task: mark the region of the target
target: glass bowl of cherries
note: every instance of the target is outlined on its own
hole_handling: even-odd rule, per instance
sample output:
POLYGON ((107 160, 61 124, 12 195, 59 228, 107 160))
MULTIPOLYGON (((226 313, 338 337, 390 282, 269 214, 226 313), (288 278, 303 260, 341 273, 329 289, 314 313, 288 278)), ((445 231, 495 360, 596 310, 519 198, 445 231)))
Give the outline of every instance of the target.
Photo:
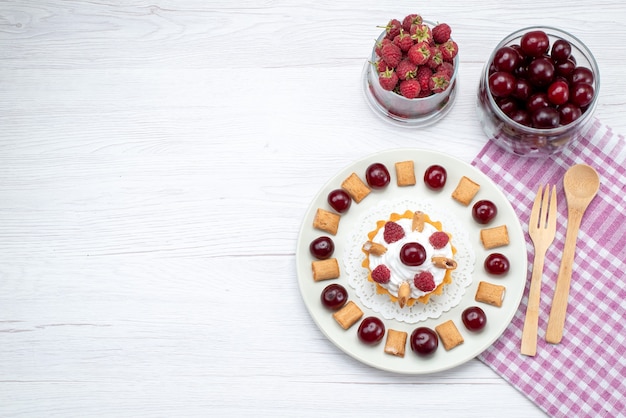
POLYGON ((495 48, 485 65, 479 83, 477 107, 479 120, 484 131, 489 138, 506 150, 522 156, 548 156, 576 143, 585 133, 597 105, 600 80, 598 66, 590 50, 576 37, 562 30, 544 26, 537 26, 521 29, 505 37, 495 48))

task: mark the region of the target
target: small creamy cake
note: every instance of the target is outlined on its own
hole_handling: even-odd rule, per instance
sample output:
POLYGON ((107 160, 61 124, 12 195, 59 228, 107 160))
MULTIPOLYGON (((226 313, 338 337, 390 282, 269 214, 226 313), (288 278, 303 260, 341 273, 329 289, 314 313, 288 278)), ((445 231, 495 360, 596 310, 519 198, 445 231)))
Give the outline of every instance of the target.
POLYGON ((457 265, 453 255, 457 252, 451 242, 451 236, 442 230, 442 223, 433 221, 424 213, 407 210, 404 214, 391 214, 390 219, 378 221, 376 228, 368 233, 368 240, 362 247, 365 257, 362 265, 369 270, 368 279, 376 284, 378 293, 387 293, 392 301, 399 303, 401 307, 411 306, 416 302, 427 303, 432 295, 441 294, 443 287, 452 281, 451 272, 457 265))

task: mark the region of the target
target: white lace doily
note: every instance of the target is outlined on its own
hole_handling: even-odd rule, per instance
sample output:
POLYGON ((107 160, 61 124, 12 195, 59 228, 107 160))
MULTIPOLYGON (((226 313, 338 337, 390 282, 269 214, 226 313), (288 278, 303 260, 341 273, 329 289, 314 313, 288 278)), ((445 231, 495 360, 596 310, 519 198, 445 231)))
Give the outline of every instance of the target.
POLYGON ((349 239, 349 243, 342 258, 349 284, 356 292, 357 296, 365 306, 377 312, 387 319, 392 319, 413 324, 431 318, 438 318, 445 312, 453 308, 461 301, 466 289, 472 282, 472 276, 475 260, 475 254, 469 240, 469 234, 460 222, 452 215, 429 200, 402 199, 394 201, 382 201, 375 207, 362 216, 349 239), (452 242, 457 251, 455 258, 458 267, 452 271, 452 282, 444 286, 442 294, 431 296, 429 302, 425 304, 417 302, 412 306, 401 308, 398 303, 393 303, 387 294, 379 294, 376 290, 376 284, 368 280, 368 270, 361 266, 365 256, 361 250, 362 244, 368 240, 367 234, 376 228, 376 222, 380 220, 388 220, 392 213, 403 214, 407 210, 415 211, 419 210, 427 214, 431 220, 441 222, 443 230, 452 234, 452 242))

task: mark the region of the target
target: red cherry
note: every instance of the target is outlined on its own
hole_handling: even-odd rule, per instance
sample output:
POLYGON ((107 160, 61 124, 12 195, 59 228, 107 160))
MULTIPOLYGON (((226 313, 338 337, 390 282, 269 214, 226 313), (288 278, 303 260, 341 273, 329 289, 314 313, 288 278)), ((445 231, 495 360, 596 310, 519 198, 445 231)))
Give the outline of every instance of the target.
POLYGON ((571 88, 570 93, 570 101, 579 107, 584 107, 590 104, 594 97, 594 91, 593 87, 589 84, 582 82, 574 84, 571 88))
POLYGON ((499 71, 490 75, 488 80, 489 84, 489 88, 493 96, 498 97, 506 97, 510 95, 513 91, 515 87, 515 77, 511 74, 503 71, 499 71))
POLYGON ((348 294, 346 290, 342 285, 334 283, 327 286, 325 288, 322 292, 320 297, 322 305, 331 310, 338 310, 347 302, 348 298, 348 294))
POLYGON ((412 333, 410 337, 410 342, 411 348, 417 355, 422 356, 428 356, 432 354, 437 350, 438 346, 438 337, 436 333, 431 329, 427 327, 417 327, 412 333))
POLYGON ((534 31, 529 31, 523 35, 520 41, 520 46, 523 53, 528 56, 533 57, 538 57, 544 54, 548 51, 549 47, 549 39, 546 33, 540 30, 536 30, 534 31))
POLYGON ((527 126, 531 126, 531 119, 529 114, 526 110, 520 109, 517 110, 508 115, 511 119, 512 120, 522 125, 527 126))
POLYGON ((508 258, 504 255, 500 253, 492 253, 487 256, 484 262, 484 268, 487 273, 494 275, 504 275, 509 271, 510 265, 508 258))
POLYGON ((486 224, 490 222, 497 214, 497 209, 496 205, 492 202, 488 200, 483 199, 478 201, 473 205, 472 210, 472 215, 475 221, 480 224, 486 224))
POLYGON ((322 236, 313 240, 310 244, 309 248, 312 255, 316 258, 322 260, 327 259, 333 255, 334 249, 334 243, 332 239, 326 236, 322 236))
POLYGON ((497 50, 494 56, 493 64, 496 71, 502 71, 512 73, 520 64, 522 59, 519 53, 515 49, 508 46, 504 46, 497 50))
POLYGON ((501 98, 497 100, 497 104, 498 106, 507 116, 511 114, 518 109, 517 101, 510 97, 504 97, 506 98, 501 98))
POLYGON ((555 63, 559 63, 567 61, 570 58, 572 49, 571 45, 567 40, 559 39, 554 42, 550 53, 551 57, 555 63))
POLYGON ((548 88, 547 92, 548 100, 553 104, 558 106, 566 103, 569 99, 569 87, 568 83, 562 80, 557 80, 552 83, 548 88))
POLYGON ((576 67, 576 64, 571 58, 563 62, 559 62, 555 64, 555 68, 556 74, 563 77, 567 77, 573 72, 576 67))
POLYGON ((560 123, 559 114, 558 110, 552 107, 544 107, 533 112, 531 115, 533 127, 538 128, 544 128, 548 129, 557 127, 560 123))
POLYGON ((585 67, 576 67, 569 76, 569 80, 572 85, 581 82, 593 85, 594 79, 593 72, 589 69, 585 67))
POLYGON ((474 332, 482 330, 486 326, 487 320, 486 314, 481 308, 476 306, 472 306, 465 309, 462 313, 462 321, 467 329, 474 332))
POLYGON ((445 168, 439 165, 432 165, 425 170, 424 178, 424 182, 430 189, 435 190, 440 190, 445 186, 447 177, 447 173, 445 168))
POLYGON ((518 78, 515 82, 515 87, 512 93, 513 97, 520 100, 525 101, 530 97, 532 90, 530 83, 526 79, 522 78, 518 78))
POLYGON ((549 85, 553 81, 555 74, 555 67, 550 58, 541 57, 533 60, 528 66, 528 81, 536 87, 543 87, 549 85))
POLYGON ((567 103, 560 107, 559 108, 560 123, 563 125, 566 125, 570 123, 579 118, 582 114, 581 108, 571 103, 567 103))
POLYGON ((344 213, 350 208, 352 200, 348 193, 342 189, 337 189, 332 191, 328 195, 327 200, 330 206, 336 211, 340 213, 344 213))
POLYGON ((384 164, 380 163, 372 163, 366 170, 366 180, 369 186, 374 189, 381 189, 386 187, 390 182, 390 175, 388 170, 384 164))
POLYGON ((423 264, 426 258, 426 251, 424 247, 419 243, 415 242, 410 242, 403 245, 400 250, 400 259, 405 265, 410 266, 418 266, 423 264))
POLYGON ((375 317, 366 317, 361 323, 358 329, 357 333, 358 337, 362 342, 366 344, 371 345, 378 343, 383 337, 385 333, 385 327, 383 323, 379 318, 375 317))
POLYGON ((526 103, 526 108, 529 112, 533 112, 541 108, 550 106, 547 94, 540 92, 532 95, 530 97, 526 103))

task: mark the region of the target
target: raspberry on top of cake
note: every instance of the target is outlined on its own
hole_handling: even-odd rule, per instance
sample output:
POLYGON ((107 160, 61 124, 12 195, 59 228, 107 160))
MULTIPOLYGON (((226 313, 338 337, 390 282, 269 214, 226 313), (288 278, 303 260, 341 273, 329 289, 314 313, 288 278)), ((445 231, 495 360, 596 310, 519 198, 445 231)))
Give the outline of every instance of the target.
POLYGON ((374 230, 368 233, 368 241, 363 245, 362 249, 366 256, 362 265, 369 270, 368 279, 376 284, 378 293, 387 293, 393 302, 399 303, 401 307, 411 306, 416 302, 427 303, 432 295, 441 294, 444 286, 452 281, 451 272, 457 266, 454 256, 456 251, 451 242, 451 235, 443 231, 441 223, 433 221, 424 212, 407 210, 404 214, 393 213, 388 220, 379 220, 374 230))

